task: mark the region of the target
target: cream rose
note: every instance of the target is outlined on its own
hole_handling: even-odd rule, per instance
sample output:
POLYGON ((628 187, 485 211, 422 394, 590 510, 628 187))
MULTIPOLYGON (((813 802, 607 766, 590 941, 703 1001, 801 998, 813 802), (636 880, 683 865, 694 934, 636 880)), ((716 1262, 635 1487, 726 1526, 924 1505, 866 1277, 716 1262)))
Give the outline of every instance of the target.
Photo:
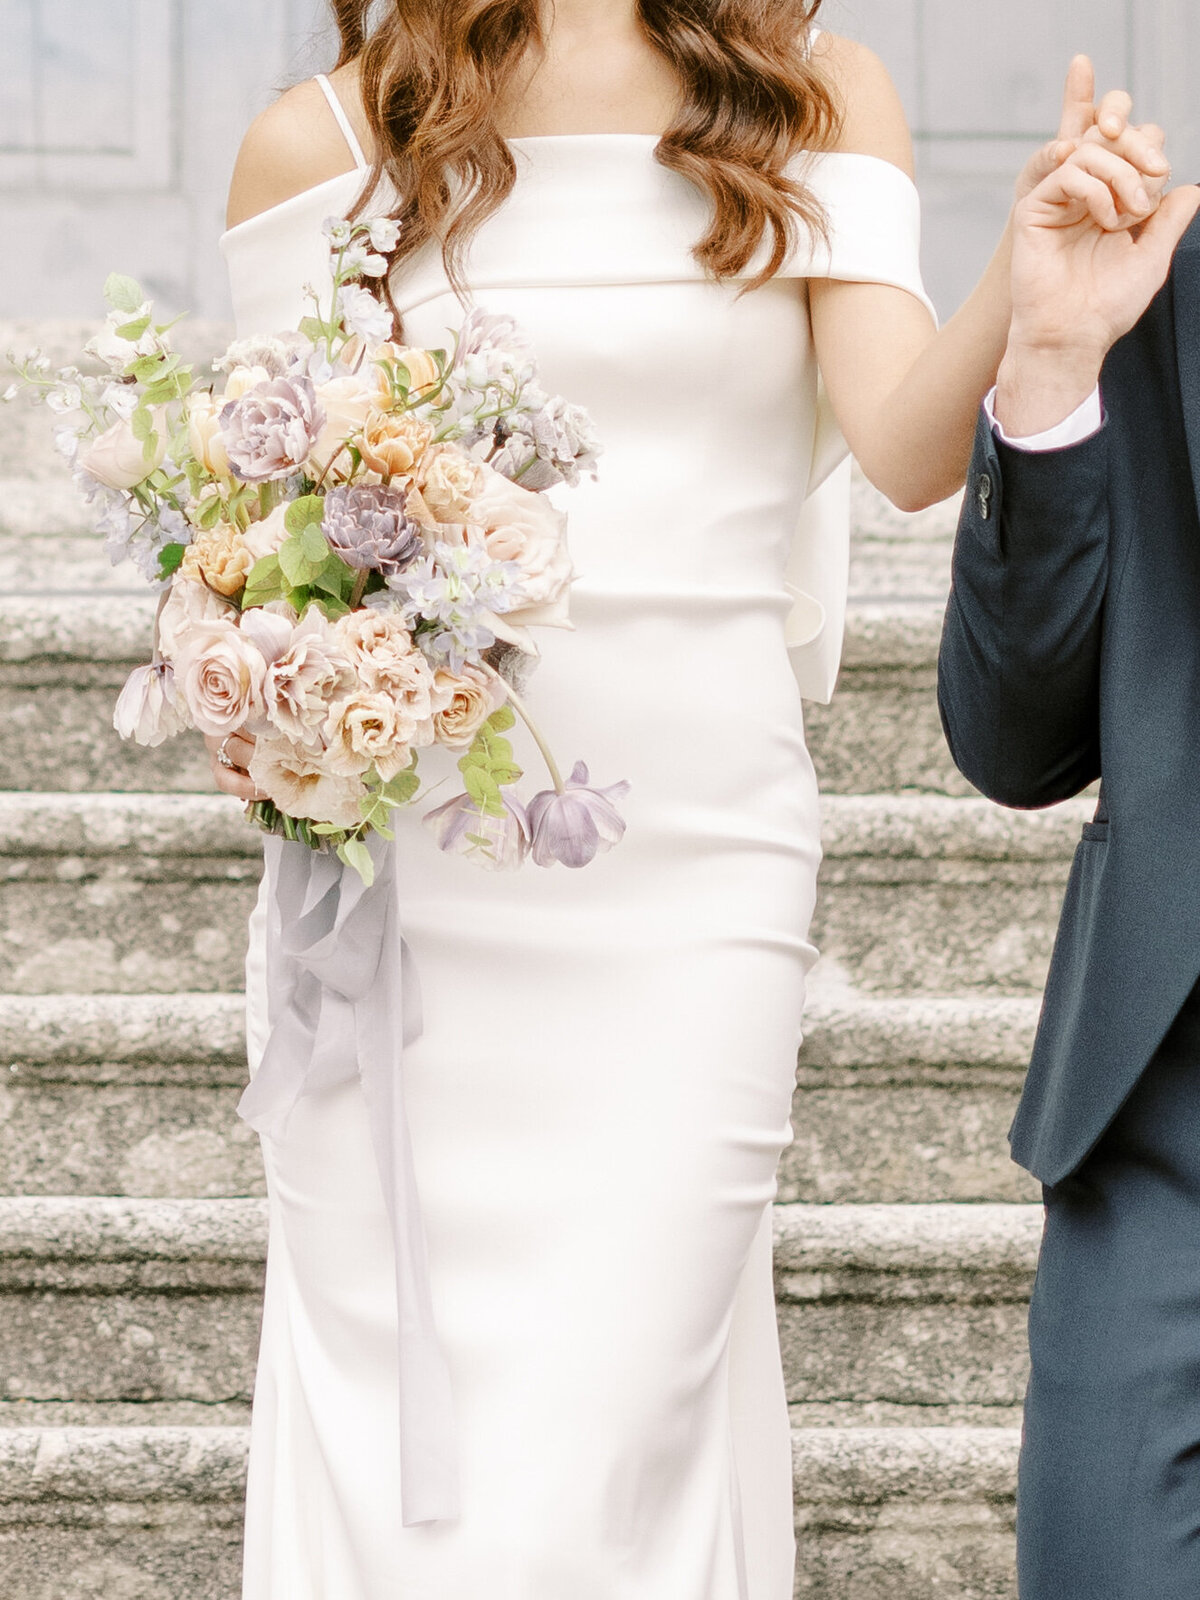
POLYGON ((264 683, 268 665, 260 650, 243 635, 235 624, 225 620, 195 626, 184 640, 176 662, 176 680, 195 726, 205 734, 218 737, 234 731, 249 721, 261 720, 264 709, 264 683))
POLYGON ((403 706, 384 691, 371 692, 361 688, 344 699, 334 702, 330 707, 324 730, 326 743, 324 762, 328 770, 343 776, 362 775, 373 765, 386 782, 410 764, 411 749, 404 732, 407 722, 403 706))
POLYGON ((179 569, 185 580, 204 583, 221 596, 232 596, 240 592, 255 561, 239 530, 229 523, 220 522, 210 530, 201 532, 187 548, 179 569))
POLYGON ((114 490, 128 490, 142 482, 161 464, 166 452, 166 435, 161 412, 157 410, 154 415, 155 444, 148 457, 144 442, 137 438, 129 421, 119 420, 98 436, 78 458, 78 464, 94 479, 114 490))
POLYGON ((250 390, 256 388, 261 384, 270 382, 273 375, 265 365, 240 365, 234 367, 227 376, 223 395, 216 401, 218 410, 226 403, 241 398, 250 390))
POLYGON ((237 608, 214 593, 203 583, 177 573, 159 615, 157 626, 159 649, 166 658, 174 659, 182 647, 189 631, 196 625, 237 619, 237 608))
POLYGON ((288 508, 288 503, 281 503, 264 518, 251 524, 242 534, 243 543, 255 562, 276 553, 288 536, 285 521, 288 508))
POLYGON ((359 445, 363 426, 372 405, 372 391, 363 377, 357 376, 334 377, 315 389, 317 402, 325 416, 325 422, 309 455, 307 468, 311 475, 318 478, 329 468, 330 476, 335 478, 349 474, 352 465, 349 453, 342 448, 346 440, 355 447, 359 445))
POLYGON ((231 477, 230 467, 220 427, 219 414, 225 399, 217 399, 208 393, 198 393, 191 397, 188 404, 187 420, 189 444, 193 457, 203 469, 218 479, 227 480, 231 477))
POLYGON ((433 671, 397 615, 365 608, 342 617, 334 627, 358 677, 372 692, 385 693, 395 704, 400 738, 407 744, 426 745, 433 742, 433 713, 440 706, 433 671))
POLYGON ((425 504, 434 518, 441 523, 464 523, 470 519, 471 506, 485 483, 482 468, 462 450, 452 444, 437 444, 426 451, 419 465, 415 481, 425 504))
POLYGON ((506 622, 514 627, 547 626, 569 627, 568 592, 574 573, 566 542, 566 516, 541 493, 527 490, 486 466, 482 466, 483 486, 472 502, 471 522, 481 529, 489 553, 495 560, 516 562, 521 574, 525 596, 520 607, 506 613, 506 622))
POLYGON ((365 792, 358 777, 337 776, 328 771, 321 753, 295 745, 287 738, 276 737, 257 740, 248 770, 255 784, 287 815, 331 824, 350 830, 363 821, 359 801, 365 792))
POLYGON ((469 749, 480 728, 505 700, 504 690, 493 678, 467 663, 461 675, 439 670, 435 676, 435 691, 442 704, 432 715, 435 742, 451 749, 469 749))
POLYGON ((433 430, 429 424, 409 414, 387 412, 372 408, 365 420, 359 442, 359 446, 364 466, 386 478, 410 474, 433 438, 433 430))
POLYGON ((319 748, 324 744, 323 726, 332 701, 353 691, 357 684, 357 676, 349 656, 333 628, 318 607, 310 608, 291 636, 290 645, 268 669, 264 690, 266 715, 270 723, 293 744, 319 748))

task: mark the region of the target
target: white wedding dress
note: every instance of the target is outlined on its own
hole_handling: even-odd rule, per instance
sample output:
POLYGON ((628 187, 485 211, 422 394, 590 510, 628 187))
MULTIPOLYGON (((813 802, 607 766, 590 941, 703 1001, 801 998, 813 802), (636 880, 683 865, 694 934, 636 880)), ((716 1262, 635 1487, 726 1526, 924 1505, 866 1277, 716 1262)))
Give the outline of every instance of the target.
MULTIPOLYGON (((541 632, 543 656, 527 694, 565 763, 586 758, 599 785, 630 779, 625 841, 587 868, 496 874, 440 853, 416 814, 403 816, 396 841, 403 923, 423 994, 424 1030, 402 1065, 437 1327, 453 1385, 462 1512, 454 1521, 401 1525, 393 1246, 359 1086, 353 1083, 301 1099, 283 1140, 266 1146, 271 1218, 264 1325, 253 1418, 244 1593, 247 1600, 790 1600, 793 1578, 790 1438, 773 1302, 770 1223, 777 1162, 787 1141, 819 852, 818 789, 804 740, 800 691, 823 698, 831 687, 844 603, 847 516, 840 486, 817 516, 808 492, 845 451, 822 417, 804 278, 819 275, 892 284, 920 297, 917 193, 901 171, 871 157, 825 155, 810 172, 830 217, 830 247, 803 242, 781 277, 749 295, 706 280, 690 255, 707 203, 687 181, 655 163, 652 135, 516 138, 517 186, 471 249, 469 280, 477 304, 515 317, 533 341, 546 388, 588 408, 605 447, 597 480, 560 492, 577 568, 572 632, 541 632)), ((306 310, 301 287, 328 276, 321 220, 347 212, 362 186, 359 166, 225 234, 240 335, 292 327, 306 310)), ((393 284, 409 344, 443 346, 464 313, 427 250, 393 284)), ((248 976, 251 1063, 262 1056, 266 1008, 262 905, 252 924, 248 976)), ((544 787, 533 750, 517 745, 533 784, 544 787)))

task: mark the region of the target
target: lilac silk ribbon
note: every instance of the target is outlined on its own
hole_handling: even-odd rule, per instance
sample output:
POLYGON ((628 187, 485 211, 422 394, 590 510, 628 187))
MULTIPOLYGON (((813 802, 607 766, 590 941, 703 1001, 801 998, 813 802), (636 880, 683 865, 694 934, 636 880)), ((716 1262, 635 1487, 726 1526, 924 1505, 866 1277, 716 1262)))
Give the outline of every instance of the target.
POLYGON ((377 875, 369 888, 332 854, 316 853, 303 844, 272 837, 264 841, 268 891, 267 966, 270 1033, 261 1063, 239 1103, 239 1115, 266 1139, 282 1139, 292 1108, 305 1095, 360 1079, 393 1237, 398 1320, 402 1525, 455 1519, 460 1509, 453 1401, 449 1372, 434 1323, 426 1245, 404 1102, 403 1051, 421 1032, 420 1003, 412 961, 401 935, 394 850, 376 834, 368 842, 377 875))

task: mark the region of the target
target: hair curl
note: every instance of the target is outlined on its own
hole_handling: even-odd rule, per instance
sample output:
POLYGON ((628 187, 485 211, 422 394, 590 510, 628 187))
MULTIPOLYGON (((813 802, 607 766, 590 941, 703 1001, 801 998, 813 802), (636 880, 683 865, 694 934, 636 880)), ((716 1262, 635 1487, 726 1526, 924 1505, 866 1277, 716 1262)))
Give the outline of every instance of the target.
MULTIPOLYGON (((813 193, 785 169, 799 151, 828 148, 842 117, 831 85, 808 58, 807 36, 823 0, 637 0, 641 28, 674 69, 681 89, 676 116, 655 147, 656 160, 697 184, 712 200, 712 219, 692 254, 713 279, 737 278, 769 234, 771 247, 767 263, 746 287, 757 287, 778 272, 794 242, 797 220, 822 235, 826 219, 813 193)), ((372 18, 379 0, 330 0, 342 42, 337 66, 358 62, 363 106, 376 149, 371 185, 359 209, 386 176, 403 202, 397 213, 404 226, 396 264, 439 237, 447 274, 456 292, 464 294, 463 262, 471 235, 503 203, 517 177, 513 154, 495 124, 494 111, 530 49, 543 45, 538 0, 384 0, 381 17, 372 18)))

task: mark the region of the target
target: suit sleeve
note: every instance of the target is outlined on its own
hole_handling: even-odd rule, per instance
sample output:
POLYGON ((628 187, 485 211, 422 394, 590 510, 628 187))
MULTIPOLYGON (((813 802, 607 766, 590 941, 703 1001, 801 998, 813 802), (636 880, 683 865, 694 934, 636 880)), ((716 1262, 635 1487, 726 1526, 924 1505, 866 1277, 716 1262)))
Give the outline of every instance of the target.
POLYGON ((1102 622, 1109 567, 1110 527, 1108 468, 1111 427, 1067 449, 1031 455, 1000 442, 982 412, 954 552, 953 579, 939 658, 938 693, 943 725, 956 766, 980 791, 1002 804, 1025 809, 1046 806, 1078 793, 1100 774, 1099 687, 1102 622))

